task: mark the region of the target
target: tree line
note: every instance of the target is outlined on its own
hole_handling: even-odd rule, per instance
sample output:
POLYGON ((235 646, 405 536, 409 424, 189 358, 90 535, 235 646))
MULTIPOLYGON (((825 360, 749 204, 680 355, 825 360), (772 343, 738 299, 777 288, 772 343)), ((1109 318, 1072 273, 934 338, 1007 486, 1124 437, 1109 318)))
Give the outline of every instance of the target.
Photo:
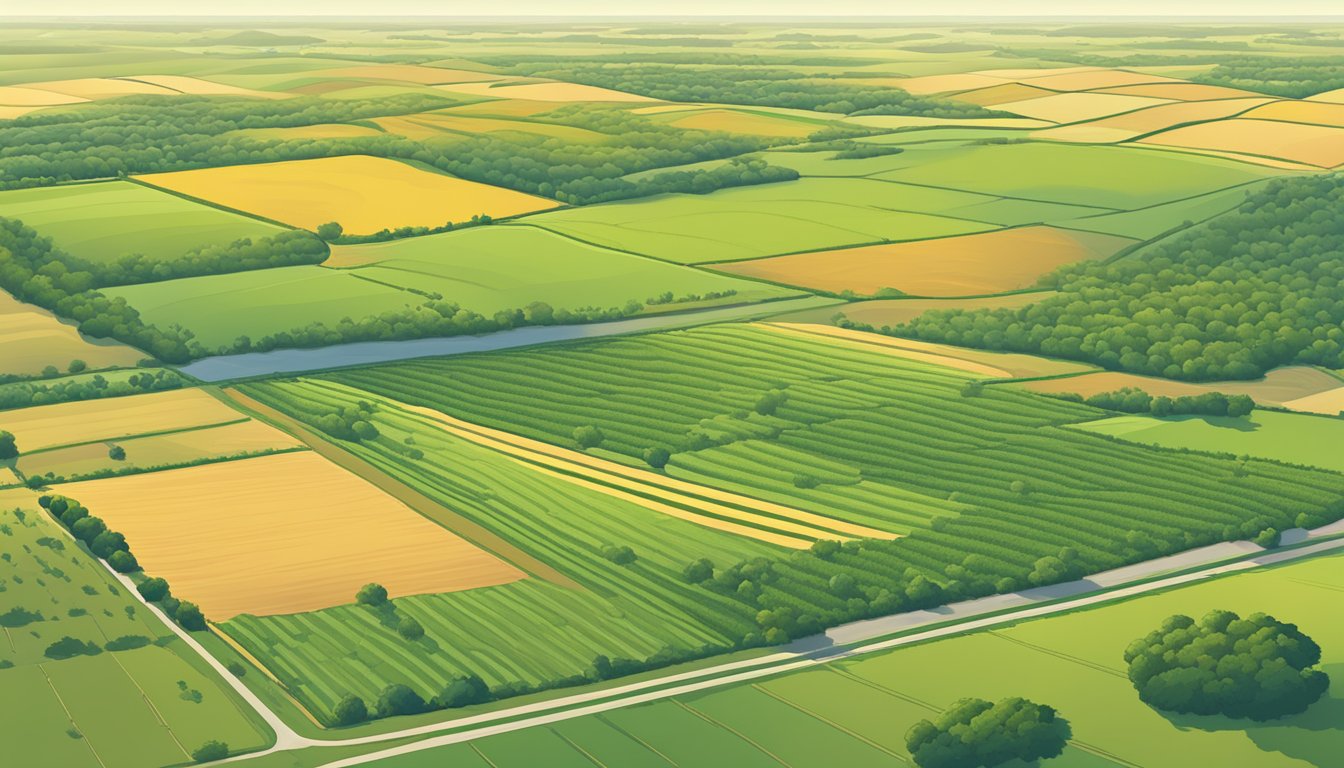
POLYGON ((72 401, 97 399, 176 389, 186 385, 186 380, 176 372, 167 369, 134 373, 124 379, 110 381, 101 374, 48 383, 38 382, 22 382, 0 385, 0 409, 10 409, 72 401))

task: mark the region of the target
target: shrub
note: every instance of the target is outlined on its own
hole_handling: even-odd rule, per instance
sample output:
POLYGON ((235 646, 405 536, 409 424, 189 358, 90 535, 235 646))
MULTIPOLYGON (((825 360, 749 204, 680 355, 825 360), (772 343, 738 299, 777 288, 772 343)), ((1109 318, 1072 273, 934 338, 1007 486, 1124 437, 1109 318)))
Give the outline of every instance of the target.
POLYGON ((1231 611, 1212 611, 1197 622, 1187 615, 1170 616, 1158 629, 1131 644, 1125 653, 1129 677, 1143 701, 1158 709, 1172 712, 1205 715, 1214 714, 1263 721, 1303 712, 1323 695, 1330 682, 1325 672, 1312 668, 1321 660, 1321 648, 1293 624, 1284 623, 1260 612, 1243 619, 1231 611))
POLYGON ((0 460, 11 459, 16 458, 19 454, 15 437, 11 432, 0 430, 0 460))
POLYGON ((202 631, 206 629, 206 621, 204 615, 196 604, 188 601, 181 601, 174 612, 174 617, 183 628, 192 631, 202 631))
POLYGON ((1266 528, 1254 537, 1253 542, 1258 545, 1265 548, 1274 548, 1279 546, 1281 539, 1281 532, 1274 528, 1266 528))
POLYGON ((227 757, 229 753, 229 749, 226 743, 218 740, 210 740, 203 744, 191 753, 193 760, 198 763, 202 763, 219 760, 227 757))
POLYGON ((575 441, 581 449, 586 450, 596 447, 604 441, 604 435, 596 426, 588 425, 576 427, 572 434, 575 441))
POLYGON ((122 446, 114 445, 109 449, 108 454, 109 458, 116 461, 123 461, 126 457, 125 449, 122 446))
POLYGON ((138 562, 133 554, 124 550, 118 550, 111 553, 107 558, 108 564, 116 571, 123 574, 135 572, 140 569, 138 562))
POLYGON ((993 703, 979 699, 962 699, 932 720, 922 720, 910 728, 906 735, 906 745, 915 763, 922 768, 989 768, 1014 761, 1031 762, 1055 757, 1061 754, 1071 734, 1071 727, 1053 708, 1016 697, 993 703))
POLYGON ((356 603, 371 606, 377 606, 385 604, 388 600, 388 591, 382 585, 375 583, 370 583, 363 586, 358 592, 356 596, 356 603))
POLYGON ((108 651, 117 651, 130 650, 148 646, 151 642, 149 638, 141 635, 124 635, 110 641, 105 644, 104 649, 108 651))
POLYGON ((352 695, 346 695, 336 706, 333 713, 336 725, 353 725, 367 720, 369 715, 366 704, 360 697, 352 695))
POLYGON ((435 704, 441 708, 453 708, 488 702, 491 698, 490 690, 481 678, 475 675, 457 678, 449 682, 435 700, 435 704))
POLYGON ((158 577, 153 577, 144 580, 137 586, 137 590, 146 601, 153 602, 158 602, 168 596, 169 592, 169 584, 165 579, 158 577))
POLYGON ((706 558, 702 558, 689 563, 683 570, 683 579, 689 583, 698 584, 706 581, 712 578, 714 574, 714 568, 712 562, 706 558))
POLYGON ((377 706, 377 714, 381 717, 386 717, 400 715, 417 714, 426 710, 426 704, 422 697, 409 687, 403 684, 392 684, 384 688, 380 694, 377 706))
POLYGON ((237 678, 241 678, 245 676, 247 669, 241 662, 235 661, 231 661, 226 665, 226 669, 237 678))
POLYGON ((57 660, 66 659, 81 655, 96 655, 101 652, 101 648, 96 644, 89 642, 85 642, 69 636, 65 636, 49 645, 44 652, 45 657, 57 660))
POLYGON ((619 565, 626 565, 634 563, 637 558, 636 554, 631 547, 623 545, 622 546, 608 545, 603 547, 602 552, 603 557, 619 565))
POLYGON ((324 241, 330 242, 340 238, 343 233, 343 226, 337 222, 328 222, 318 226, 316 230, 317 236, 324 241))
POLYGON ((421 624, 414 618, 408 616, 400 619, 397 628, 398 634, 405 639, 411 641, 417 640, 423 637, 425 632, 421 624))
POLYGON ((667 449, 659 447, 651 447, 645 449, 643 453, 643 460, 651 467, 657 469, 663 469, 670 460, 671 454, 667 449))
POLYGON ((123 534, 113 531, 104 531, 96 536, 90 543, 90 550, 99 557, 106 559, 115 551, 128 551, 129 547, 123 534))
POLYGON ((71 530, 77 538, 87 543, 91 542, 100 534, 106 530, 106 524, 99 518, 90 516, 80 518, 71 526, 71 530))

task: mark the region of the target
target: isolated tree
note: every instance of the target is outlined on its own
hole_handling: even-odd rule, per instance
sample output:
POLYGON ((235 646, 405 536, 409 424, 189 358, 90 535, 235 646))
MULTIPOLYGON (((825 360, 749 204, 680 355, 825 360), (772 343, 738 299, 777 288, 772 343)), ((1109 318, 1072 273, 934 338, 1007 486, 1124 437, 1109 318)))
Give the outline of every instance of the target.
POLYGON ((624 545, 617 546, 613 545, 608 545, 603 547, 602 554, 608 560, 619 565, 627 565, 633 563, 637 560, 636 554, 631 547, 624 545))
POLYGON ((414 618, 407 616, 400 619, 397 628, 398 634, 405 639, 412 641, 417 640, 423 637, 425 632, 421 624, 414 618))
POLYGON ((656 469, 663 469, 670 460, 671 454, 667 449, 659 447, 651 447, 645 449, 643 453, 643 460, 650 466, 656 469))
POLYGON ((1125 652, 1129 677, 1143 701, 1158 709, 1171 712, 1232 717, 1263 721, 1303 712, 1323 695, 1330 683, 1326 673, 1314 668, 1321 660, 1321 648, 1295 625, 1282 622, 1260 612, 1241 619, 1235 612, 1219 610, 1209 613, 1197 622, 1184 614, 1169 617, 1158 629, 1131 644, 1125 652))
POLYGON ((125 449, 119 445, 114 445, 109 448, 108 454, 109 458, 116 461, 123 461, 126 457, 125 449))
POLYGON ((85 361, 79 359, 75 359, 70 362, 67 369, 70 374, 77 374, 87 370, 87 365, 85 361))
POLYGON ((137 585, 137 589, 143 598, 150 602, 157 602, 168 596, 169 592, 169 584, 165 579, 158 577, 152 577, 144 580, 137 585))
POLYGON ((14 435, 7 431, 0 430, 0 460, 12 459, 17 457, 19 453, 14 435))
POLYGON ((1053 708, 1016 697, 993 702, 972 698, 959 700, 933 720, 922 720, 910 728, 906 735, 906 747, 919 768, 992 768, 1015 760, 1029 762, 1052 758, 1061 754, 1071 734, 1071 727, 1053 708))
POLYGON ((388 592, 386 588, 379 584, 375 583, 370 583, 363 586, 358 592, 356 596, 356 602, 360 604, 372 606, 379 606, 385 604, 388 600, 388 592))
POLYGON ((175 610, 173 615, 182 627, 190 631, 202 631, 206 629, 206 620, 199 607, 194 603, 187 601, 181 601, 175 610))
POLYGON ((362 698, 352 695, 347 695, 337 704, 333 712, 336 725, 353 725, 367 720, 369 715, 367 707, 362 698))
POLYGON ((224 742, 217 740, 211 740, 206 742, 192 752, 191 756, 195 762, 202 763, 214 761, 222 759, 228 756, 229 752, 228 745, 224 742))
POLYGON ((580 448, 585 450, 596 447, 602 443, 605 438, 600 429, 595 426, 590 425, 586 425, 575 428, 573 432, 573 438, 580 448))
POLYGON ((336 222, 328 222, 318 226, 316 230, 317 236, 323 240, 329 242, 336 240, 343 234, 343 229, 342 225, 336 222))
POLYGON ((385 717, 420 713, 426 710, 426 704, 422 697, 409 687, 403 684, 391 684, 384 688, 380 694, 377 706, 377 714, 381 717, 385 717))

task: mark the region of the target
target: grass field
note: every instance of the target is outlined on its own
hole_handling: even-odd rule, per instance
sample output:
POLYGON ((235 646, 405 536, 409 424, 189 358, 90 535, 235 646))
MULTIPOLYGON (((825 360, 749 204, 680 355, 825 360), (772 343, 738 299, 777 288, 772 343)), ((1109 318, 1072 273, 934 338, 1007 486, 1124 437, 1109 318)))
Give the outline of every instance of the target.
POLYGON ((92 369, 134 365, 145 357, 144 353, 131 347, 112 342, 98 341, 82 336, 74 325, 64 322, 44 309, 20 302, 7 292, 0 290, 0 344, 5 354, 0 360, 0 374, 30 376, 39 374, 48 366, 54 366, 59 370, 66 369, 73 360, 81 360, 92 369))
POLYGON ((837 293, 845 291, 872 295, 885 288, 921 297, 975 296, 1029 288, 1043 275, 1062 265, 1109 256, 1134 241, 1118 237, 1065 231, 1048 227, 1026 227, 972 235, 775 257, 722 265, 720 271, 837 293))
POLYGON ((143 182, 228 207, 311 230, 326 222, 339 222, 350 234, 365 234, 406 226, 439 226, 449 222, 463 222, 480 213, 499 218, 556 207, 553 201, 509 190, 421 170, 393 160, 357 155, 309 160, 225 167, 140 176, 143 182))
MULTIPOLYGON (((721 276, 598 247, 534 227, 498 225, 386 243, 337 247, 328 266, 360 266, 351 274, 380 283, 438 293, 468 309, 488 316, 499 310, 523 307, 534 301, 543 301, 558 309, 622 306, 632 300, 642 302, 670 291, 675 300, 712 293, 729 294, 713 303, 740 303, 787 296, 797 292, 773 286, 721 276)), ((668 310, 678 308, 676 303, 655 305, 651 309, 668 310)))
POLYGON ((224 739, 237 750, 261 747, 267 738, 229 689, 149 612, 122 589, 98 563, 45 516, 31 491, 0 491, 0 539, 5 556, 0 564, 0 579, 7 609, 22 609, 38 616, 29 623, 7 622, 0 648, 0 685, 6 693, 0 700, 0 732, 9 761, 36 768, 134 768, 187 762, 191 751, 209 739, 224 739), (101 647, 113 639, 130 636, 145 639, 144 647, 59 660, 46 657, 43 650, 66 635, 101 647))
POLYGON ((395 596, 442 592, 504 584, 522 577, 520 572, 450 532, 427 521, 381 491, 308 451, 59 486, 61 493, 79 500, 134 542, 136 555, 147 571, 170 580, 176 594, 199 604, 207 617, 220 622, 242 614, 267 615, 304 612, 352 602, 359 588, 372 580, 382 584, 395 596))
POLYGON ((1332 555, 1081 611, 839 662, 754 683, 640 705, 371 763, 375 768, 427 768, 444 764, 520 768, 542 759, 553 765, 582 765, 589 757, 610 765, 665 768, 727 761, 740 766, 910 765, 903 738, 909 726, 940 711, 958 698, 1023 696, 1056 707, 1070 722, 1075 736, 1062 756, 1045 764, 1062 768, 1110 768, 1140 765, 1155 768, 1184 768, 1193 754, 1209 764, 1285 768, 1328 765, 1344 746, 1344 737, 1334 724, 1344 699, 1336 690, 1301 715, 1264 723, 1205 716, 1165 716, 1141 703, 1124 674, 1123 649, 1174 612, 1197 616, 1218 608, 1246 614, 1262 610, 1294 623, 1323 646, 1323 668, 1334 673, 1344 658, 1344 628, 1329 619, 1339 590, 1344 588, 1344 556, 1332 555))
POLYGON ((53 244, 78 258, 97 263, 112 263, 122 256, 139 253, 151 261, 171 261, 187 252, 212 245, 226 245, 240 238, 256 239, 280 233, 283 229, 254 219, 185 200, 173 195, 124 180, 0 192, 0 216, 18 219, 53 240, 53 244))
POLYGON ((1145 444, 1237 455, 1247 455, 1344 472, 1344 453, 1330 449, 1344 441, 1344 419, 1258 410, 1243 418, 1186 416, 1164 418, 1136 415, 1121 416, 1080 424, 1077 428, 1145 444))

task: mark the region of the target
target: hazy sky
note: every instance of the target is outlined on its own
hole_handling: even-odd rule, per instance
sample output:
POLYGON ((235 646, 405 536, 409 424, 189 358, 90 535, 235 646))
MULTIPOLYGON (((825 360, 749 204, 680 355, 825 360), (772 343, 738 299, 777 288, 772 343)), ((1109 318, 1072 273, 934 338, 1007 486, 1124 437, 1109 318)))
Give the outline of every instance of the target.
POLYGON ((246 15, 269 16, 304 15, 426 15, 459 16, 543 15, 548 16, 589 15, 778 15, 797 16, 876 15, 890 16, 957 15, 1051 15, 1068 16, 1091 15, 1336 15, 1344 13, 1340 0, 1095 0, 853 0, 625 0, 422 0, 201 0, 47 0, 42 2, 0 0, 0 18, 9 15, 51 16, 56 15, 246 15))

